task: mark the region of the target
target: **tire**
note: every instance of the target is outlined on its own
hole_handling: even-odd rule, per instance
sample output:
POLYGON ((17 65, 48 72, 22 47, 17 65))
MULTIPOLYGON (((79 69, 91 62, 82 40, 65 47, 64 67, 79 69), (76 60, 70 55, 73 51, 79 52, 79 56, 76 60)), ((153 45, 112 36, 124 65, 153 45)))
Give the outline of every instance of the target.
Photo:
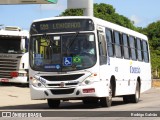
POLYGON ((60 104, 60 100, 47 99, 48 104, 49 108, 58 108, 60 104))
POLYGON ((131 102, 136 103, 138 103, 140 98, 140 85, 138 81, 137 80, 136 90, 134 95, 131 95, 131 102))
POLYGON ((112 90, 113 92, 112 87, 110 84, 109 92, 109 96, 100 98, 100 105, 103 107, 110 107, 112 104, 112 90))
POLYGON ((126 103, 138 103, 139 102, 140 94, 140 86, 138 80, 137 82, 135 94, 131 95, 127 95, 123 96, 123 102, 126 103))

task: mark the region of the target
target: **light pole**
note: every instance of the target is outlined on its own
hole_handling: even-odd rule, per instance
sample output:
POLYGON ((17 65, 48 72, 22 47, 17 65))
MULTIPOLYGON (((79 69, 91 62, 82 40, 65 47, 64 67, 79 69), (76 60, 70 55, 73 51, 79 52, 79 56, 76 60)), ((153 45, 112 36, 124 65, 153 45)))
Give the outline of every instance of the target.
POLYGON ((93 0, 67 0, 67 8, 70 9, 76 9, 81 8, 85 11, 83 11, 84 16, 93 16, 93 0))

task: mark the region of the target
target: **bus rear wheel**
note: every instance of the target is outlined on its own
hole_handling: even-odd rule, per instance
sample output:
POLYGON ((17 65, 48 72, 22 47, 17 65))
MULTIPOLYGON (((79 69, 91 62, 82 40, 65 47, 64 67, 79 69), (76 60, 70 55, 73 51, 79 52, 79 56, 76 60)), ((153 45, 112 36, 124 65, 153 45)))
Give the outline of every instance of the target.
POLYGON ((131 95, 127 95, 123 96, 123 102, 126 103, 138 103, 140 98, 140 86, 139 82, 137 82, 135 94, 131 95))
POLYGON ((131 95, 131 99, 133 103, 138 103, 140 98, 140 85, 138 81, 137 80, 136 90, 134 95, 131 95))
POLYGON ((100 105, 103 107, 110 107, 112 103, 112 86, 110 84, 109 92, 109 96, 100 98, 100 105))
POLYGON ((60 104, 60 100, 47 99, 48 104, 49 108, 58 108, 60 104))

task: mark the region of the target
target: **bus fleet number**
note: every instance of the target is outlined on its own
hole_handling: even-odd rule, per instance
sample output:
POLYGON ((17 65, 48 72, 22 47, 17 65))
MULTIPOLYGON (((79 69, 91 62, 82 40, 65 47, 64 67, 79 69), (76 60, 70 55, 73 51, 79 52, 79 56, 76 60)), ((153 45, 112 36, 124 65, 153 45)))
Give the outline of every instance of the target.
POLYGON ((40 26, 40 30, 48 30, 49 28, 48 24, 41 24, 40 26))

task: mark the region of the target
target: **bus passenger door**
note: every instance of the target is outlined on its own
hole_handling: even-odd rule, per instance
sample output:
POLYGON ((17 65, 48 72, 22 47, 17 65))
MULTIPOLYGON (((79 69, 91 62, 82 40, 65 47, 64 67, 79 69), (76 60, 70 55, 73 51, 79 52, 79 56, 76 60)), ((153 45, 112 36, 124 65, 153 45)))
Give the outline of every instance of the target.
POLYGON ((106 44, 105 35, 103 31, 98 31, 98 35, 99 45, 99 62, 100 60, 99 65, 100 65, 99 70, 100 76, 100 80, 104 80, 105 82, 107 75, 106 77, 107 73, 107 48, 106 44))

